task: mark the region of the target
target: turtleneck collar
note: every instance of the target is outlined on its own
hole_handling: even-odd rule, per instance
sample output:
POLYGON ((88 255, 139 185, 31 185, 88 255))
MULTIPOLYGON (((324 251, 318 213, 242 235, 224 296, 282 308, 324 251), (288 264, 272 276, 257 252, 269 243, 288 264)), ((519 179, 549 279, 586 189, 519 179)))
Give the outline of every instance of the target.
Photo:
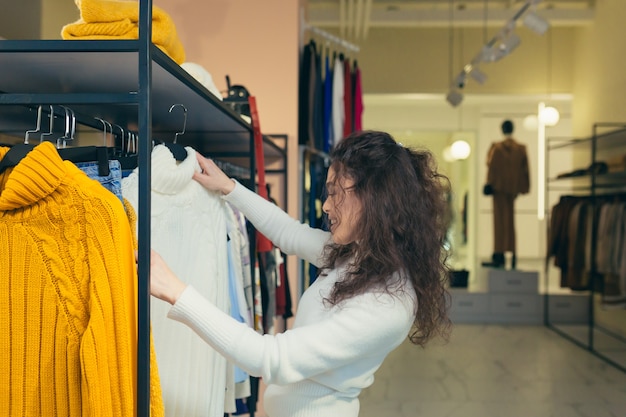
POLYGON ((151 154, 152 172, 151 186, 152 190, 159 193, 171 195, 179 193, 188 184, 192 181, 194 171, 200 171, 200 167, 196 157, 196 151, 190 147, 184 147, 187 151, 187 157, 181 162, 176 161, 170 150, 164 145, 159 144, 154 147, 151 154))
MULTIPOLYGON (((13 210, 30 206, 45 198, 56 190, 67 174, 67 167, 54 146, 51 142, 42 142, 26 155, 17 166, 8 169, 0 174, 0 211, 13 210)), ((0 160, 7 154, 10 148, 0 148, 0 160)))

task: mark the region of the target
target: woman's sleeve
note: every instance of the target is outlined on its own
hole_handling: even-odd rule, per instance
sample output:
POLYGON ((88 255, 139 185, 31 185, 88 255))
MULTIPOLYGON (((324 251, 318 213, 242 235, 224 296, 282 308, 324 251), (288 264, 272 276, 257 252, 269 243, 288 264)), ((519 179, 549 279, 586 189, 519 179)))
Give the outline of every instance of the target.
POLYGON ((314 379, 321 374, 348 365, 362 358, 378 354, 386 354, 400 344, 406 338, 413 320, 413 306, 411 302, 393 296, 367 294, 350 300, 325 320, 274 335, 261 335, 246 325, 238 322, 214 306, 191 287, 187 287, 179 299, 169 312, 168 317, 186 324, 212 347, 253 376, 262 377, 266 383, 287 384, 310 378, 314 379))
POLYGON ((319 267, 324 246, 330 238, 330 233, 306 225, 291 217, 279 207, 253 192, 236 181, 235 189, 223 197, 227 201, 237 207, 252 224, 264 235, 271 240, 274 245, 287 254, 293 254, 319 267))

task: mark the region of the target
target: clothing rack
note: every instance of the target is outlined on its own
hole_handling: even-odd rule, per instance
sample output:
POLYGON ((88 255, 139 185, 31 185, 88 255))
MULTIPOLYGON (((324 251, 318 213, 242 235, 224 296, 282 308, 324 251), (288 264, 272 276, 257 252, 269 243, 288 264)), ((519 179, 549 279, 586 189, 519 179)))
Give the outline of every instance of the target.
MULTIPOLYGON (((254 177, 255 165, 251 126, 207 90, 155 45, 151 43, 152 21, 152 0, 139 0, 139 38, 131 40, 92 40, 88 42, 63 40, 9 40, 0 42, 0 118, 11 138, 24 127, 32 129, 33 111, 38 105, 47 106, 62 103, 75 111, 79 124, 101 129, 95 117, 116 122, 138 134, 139 199, 138 220, 138 300, 137 391, 136 416, 150 416, 150 363, 148 354, 150 347, 150 295, 149 288, 150 230, 151 152, 154 139, 164 135, 169 139, 180 130, 181 121, 179 115, 172 115, 168 110, 172 103, 182 103, 189 110, 187 124, 188 132, 181 136, 182 144, 191 146, 204 155, 226 159, 247 168, 248 176, 254 177), (111 88, 104 92, 97 81, 106 76, 111 88), (28 75, 22 70, 26 64, 34 71, 28 75)), ((274 158, 284 158, 286 153, 269 141, 264 141, 264 153, 274 158)))
POLYGON ((316 27, 307 24, 303 26, 304 30, 307 30, 314 34, 323 38, 328 41, 333 43, 351 52, 357 53, 360 51, 360 47, 346 40, 332 34, 316 27))
POLYGON ((249 170, 229 162, 220 160, 214 159, 214 163, 223 171, 229 176, 244 179, 250 180, 250 172, 249 170))
MULTIPOLYGON (((599 289, 603 284, 600 280, 596 255, 598 251, 599 225, 599 217, 596 213, 592 215, 589 246, 590 260, 588 267, 588 289, 584 295, 586 315, 583 321, 571 324, 560 321, 552 315, 561 306, 551 300, 558 297, 546 291, 544 299, 544 317, 545 325, 566 339, 583 348, 616 368, 626 372, 626 362, 615 352, 626 352, 626 339, 623 334, 624 322, 611 321, 613 326, 621 326, 618 331, 607 326, 606 316, 611 313, 611 309, 604 310, 604 320, 598 320, 597 314, 601 311, 597 304, 600 300, 597 296, 603 297, 603 293, 599 289), (605 347, 611 345, 611 350, 605 347), (596 340, 600 337, 600 343, 596 340)), ((561 195, 559 202, 566 202, 569 198, 573 201, 588 201, 594 211, 605 202, 622 202, 626 200, 626 171, 608 172, 598 172, 594 169, 587 169, 582 176, 550 179, 546 191, 546 202, 551 191, 560 192, 569 189, 570 194, 561 195), (560 181, 570 181, 560 188, 554 185, 560 181), (576 179, 576 184, 571 180, 576 179)), ((564 138, 550 138, 554 145, 547 146, 546 150, 551 151, 569 147, 573 149, 588 149, 589 160, 584 163, 585 168, 593 166, 605 157, 614 155, 620 151, 626 153, 626 123, 601 122, 592 124, 592 133, 589 137, 564 140, 564 138)), ((548 173, 550 153, 549 151, 545 162, 548 173)), ((548 263, 546 263, 546 290, 548 286, 548 263)), ((551 225, 551 220, 546 223, 551 225)))

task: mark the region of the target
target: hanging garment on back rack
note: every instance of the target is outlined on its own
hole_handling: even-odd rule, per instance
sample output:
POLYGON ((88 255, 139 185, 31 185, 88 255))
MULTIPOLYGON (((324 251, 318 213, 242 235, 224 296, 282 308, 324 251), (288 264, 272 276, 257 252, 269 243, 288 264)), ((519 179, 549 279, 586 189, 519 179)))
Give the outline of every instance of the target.
POLYGON ((343 137, 343 132, 345 119, 344 106, 344 84, 347 80, 344 80, 344 72, 343 53, 335 57, 333 67, 332 104, 331 115, 333 135, 332 136, 332 142, 330 148, 336 143, 338 143, 343 137))
POLYGON ((347 136, 353 132, 353 93, 352 72, 351 67, 350 60, 346 57, 343 62, 344 68, 344 94, 343 99, 344 101, 343 106, 344 116, 343 137, 347 136))
POLYGON ((317 67, 316 66, 316 45, 314 41, 308 43, 304 48, 301 59, 301 68, 299 80, 299 115, 298 119, 299 125, 299 144, 306 145, 311 147, 315 146, 314 120, 313 122, 315 103, 315 84, 317 67))
MULTIPOLYGON (((0 320, 0 346, 0 381, 0 405, 12 415, 47 416, 131 416, 135 414, 137 331, 137 277, 132 234, 126 213, 118 198, 88 177, 71 162, 62 160, 52 142, 43 142, 0 172, 0 320)), ((161 397, 151 397, 152 416, 163 416, 161 397)), ((151 373, 153 393, 159 392, 157 371, 151 373)), ((0 147, 0 164, 9 152, 10 148, 0 147)))
MULTIPOLYGON (((152 149, 151 236, 151 247, 160 253, 175 273, 194 286, 223 311, 229 311, 229 298, 226 203, 218 194, 208 191, 191 178, 200 169, 194 148, 187 147, 187 157, 181 162, 176 161, 170 149, 164 145, 157 145, 152 149)), ((151 311, 152 330, 160 375, 166 417, 223 417, 224 409, 227 365, 226 360, 202 340, 190 329, 166 318, 170 305, 160 300, 153 300, 151 311)), ((139 168, 122 180, 122 194, 134 208, 138 208, 138 188, 139 168)))
POLYGON ((362 82, 362 78, 361 69, 358 65, 356 59, 354 63, 353 74, 353 82, 354 86, 353 91, 353 131, 361 131, 363 128, 362 118, 364 107, 363 99, 362 82))
POLYGON ((323 99, 323 150, 325 153, 329 153, 332 147, 333 141, 332 121, 333 81, 333 71, 331 59, 328 49, 326 52, 324 59, 324 73, 323 86, 324 90, 323 99))
POLYGON ((122 173, 120 161, 116 160, 108 160, 109 171, 109 175, 100 175, 98 171, 98 162, 79 162, 74 164, 89 177, 97 181, 105 188, 115 195, 123 202, 121 187, 122 173))
MULTIPOLYGON (((239 252, 240 244, 236 224, 232 222, 228 222, 228 253, 229 283, 230 315, 236 320, 241 323, 247 323, 251 328, 251 322, 248 310, 246 306, 246 300, 243 291, 243 278, 241 269, 242 265, 239 252)), ((227 378, 225 404, 224 413, 232 413, 237 411, 236 404, 237 395, 236 384, 247 384, 248 389, 247 396, 249 396, 249 375, 242 369, 228 362, 227 367, 227 378)))
POLYGON ((602 307, 614 309, 618 308, 622 309, 626 308, 626 259, 624 255, 626 251, 626 230, 625 226, 626 216, 626 204, 617 199, 598 203, 598 224, 596 253, 597 279, 602 284, 595 287, 602 292, 602 307))
MULTIPOLYGON (((239 321, 245 322, 249 327, 253 327, 253 313, 252 282, 250 266, 250 259, 249 240, 246 225, 246 219, 235 207, 227 203, 227 212, 231 219, 227 223, 230 249, 232 257, 232 268, 230 265, 230 278, 235 280, 229 284, 234 287, 234 295, 231 291, 231 298, 236 296, 236 301, 232 307, 238 307, 238 312, 231 308, 231 315, 239 321)), ((234 413, 238 411, 237 405, 240 400, 251 396, 251 380, 243 370, 233 366, 232 381, 227 382, 227 391, 224 413, 234 413), (234 390, 231 388, 234 383, 234 390)), ((231 259, 229 255, 229 264, 231 259)))

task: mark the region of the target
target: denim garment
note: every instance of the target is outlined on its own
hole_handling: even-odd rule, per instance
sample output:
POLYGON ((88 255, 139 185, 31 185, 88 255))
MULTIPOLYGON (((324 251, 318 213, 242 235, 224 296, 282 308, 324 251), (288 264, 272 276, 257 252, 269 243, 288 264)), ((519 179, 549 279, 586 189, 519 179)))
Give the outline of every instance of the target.
POLYGON ((109 160, 109 165, 110 173, 106 176, 99 176, 98 167, 98 162, 85 162, 75 163, 76 166, 84 172, 90 178, 98 181, 108 190, 114 194, 123 202, 121 186, 122 180, 122 174, 120 162, 117 160, 109 160))

